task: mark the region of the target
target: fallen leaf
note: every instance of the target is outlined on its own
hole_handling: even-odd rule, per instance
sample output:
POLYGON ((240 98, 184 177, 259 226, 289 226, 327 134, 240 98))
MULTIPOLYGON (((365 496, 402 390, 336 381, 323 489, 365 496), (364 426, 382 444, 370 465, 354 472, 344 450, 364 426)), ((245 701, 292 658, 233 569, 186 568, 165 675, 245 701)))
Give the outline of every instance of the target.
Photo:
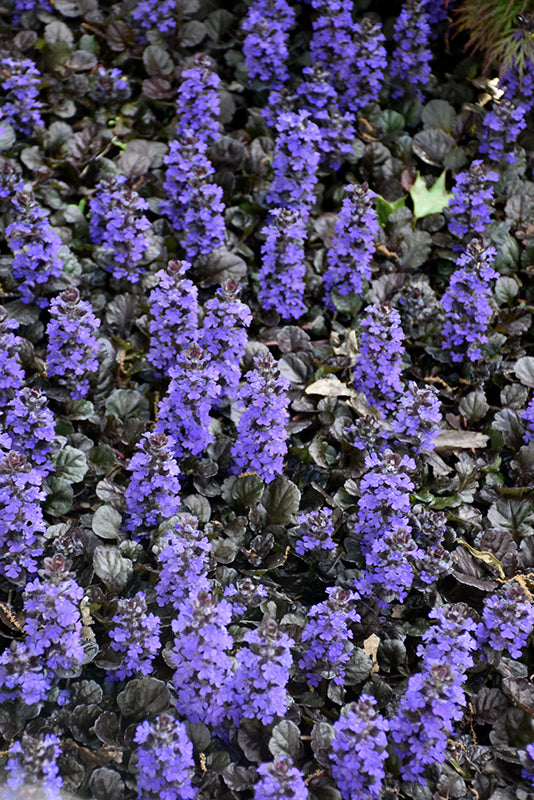
POLYGON ((379 670, 379 666, 377 660, 377 654, 378 648, 380 644, 380 638, 375 634, 371 634, 363 643, 363 648, 364 652, 372 658, 373 664, 371 671, 371 675, 376 674, 379 670))
POLYGON ((475 432, 450 429, 440 432, 435 441, 435 449, 453 449, 457 448, 464 449, 477 448, 484 447, 487 443, 489 437, 484 434, 475 432))

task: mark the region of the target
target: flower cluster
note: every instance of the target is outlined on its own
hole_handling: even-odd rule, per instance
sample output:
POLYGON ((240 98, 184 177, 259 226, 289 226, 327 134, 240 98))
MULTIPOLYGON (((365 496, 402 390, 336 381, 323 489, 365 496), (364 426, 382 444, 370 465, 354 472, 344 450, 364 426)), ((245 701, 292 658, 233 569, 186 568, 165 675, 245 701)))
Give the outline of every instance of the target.
POLYGON ((457 604, 432 611, 429 615, 438 621, 423 636, 424 645, 419 646, 418 653, 423 659, 423 670, 411 676, 397 715, 390 722, 391 736, 396 744, 395 751, 402 761, 401 775, 404 780, 415 781, 424 785, 423 775, 427 766, 442 763, 446 757, 447 740, 455 721, 462 717, 465 704, 465 696, 462 687, 465 670, 473 665, 471 653, 477 646, 472 632, 477 626, 468 615, 468 606, 457 604))
POLYGON ((354 24, 352 39, 352 68, 347 83, 346 91, 341 95, 341 107, 355 114, 372 102, 377 102, 384 82, 384 77, 387 73, 387 56, 385 46, 385 37, 380 22, 368 17, 364 17, 354 24))
POLYGON ((293 662, 291 650, 295 642, 286 634, 280 631, 275 620, 266 616, 258 628, 244 634, 243 641, 247 645, 238 651, 236 670, 232 688, 233 692, 233 715, 235 724, 243 717, 258 720, 264 725, 271 724, 276 716, 282 716, 286 713, 288 700, 286 688, 289 678, 289 670, 293 662))
POLYGON ((243 20, 242 28, 246 35, 243 44, 243 53, 248 71, 250 80, 257 79, 274 87, 285 83, 289 76, 286 66, 288 55, 288 48, 287 43, 289 30, 295 23, 295 12, 285 0, 255 0, 250 7, 247 14, 243 20))
POLYGON ((352 113, 340 111, 338 93, 333 85, 332 76, 322 64, 316 64, 312 67, 305 67, 302 72, 305 79, 296 90, 295 97, 295 102, 300 101, 305 111, 311 114, 321 133, 321 138, 317 145, 320 152, 322 161, 326 160, 330 167, 337 169, 347 155, 351 153, 356 135, 355 130, 355 120, 352 113))
POLYGON ((293 764, 290 758, 286 756, 281 756, 274 759, 273 763, 262 763, 257 770, 259 779, 254 788, 254 800, 279 800, 283 798, 291 798, 291 800, 306 800, 309 795, 302 773, 293 764))
POLYGON ((420 388, 411 380, 399 398, 392 422, 392 427, 395 434, 402 437, 408 437, 414 444, 417 451, 428 451, 434 448, 435 440, 439 433, 441 420, 440 405, 436 389, 431 386, 420 388))
POLYGON ((71 562, 59 554, 51 558, 45 558, 43 569, 38 571, 40 576, 27 584, 24 593, 24 620, 25 640, 14 640, 8 649, 0 654, 0 697, 2 701, 19 699, 27 705, 44 701, 55 680, 67 676, 78 676, 84 652, 81 635, 82 627, 79 609, 79 603, 83 596, 83 589, 78 585, 70 571, 71 562))
POLYGON ((187 134, 193 135, 198 141, 208 145, 219 137, 219 130, 220 98, 219 93, 220 79, 215 71, 215 62, 207 55, 199 53, 192 58, 192 66, 182 72, 177 101, 177 111, 178 119, 177 134, 178 138, 187 134))
POLYGON ((348 0, 312 0, 311 4, 317 14, 312 21, 313 32, 310 44, 310 51, 313 63, 318 63, 330 70, 334 84, 343 86, 349 83, 354 62, 354 51, 353 38, 354 24, 352 20, 352 3, 348 0))
POLYGON ((58 254, 62 245, 60 236, 48 221, 48 213, 38 205, 33 192, 24 190, 16 192, 11 199, 12 209, 12 220, 5 230, 5 238, 14 255, 11 265, 13 275, 18 282, 22 302, 27 303, 36 302, 39 307, 48 306, 46 299, 41 296, 51 279, 59 277, 63 270, 63 264, 58 254))
POLYGON ((153 548, 160 570, 156 587, 156 599, 159 606, 170 605, 178 609, 181 601, 189 594, 192 586, 197 591, 209 591, 210 585, 206 575, 209 563, 210 545, 208 538, 198 529, 198 519, 185 513, 156 543, 153 548))
POLYGON ((173 679, 177 696, 177 712, 192 721, 215 726, 220 725, 230 712, 231 700, 232 661, 227 652, 233 647, 233 640, 228 632, 227 627, 232 617, 232 604, 224 599, 219 601, 207 591, 201 590, 192 593, 178 604, 172 626, 175 637, 172 653, 172 662, 175 668, 173 679))
POLYGON ((132 475, 125 493, 126 515, 125 529, 140 535, 147 534, 164 519, 176 513, 180 506, 180 496, 179 467, 171 452, 172 445, 164 434, 147 432, 141 437, 134 455, 130 461, 128 468, 132 475))
POLYGON ((0 449, 0 551, 2 558, 0 570, 2 574, 17 583, 24 582, 26 572, 34 573, 37 569, 37 559, 42 553, 42 538, 45 528, 41 506, 45 496, 42 486, 42 471, 23 455, 13 450, 5 452, 0 449))
POLYGON ((193 748, 187 734, 186 725, 165 712, 152 721, 146 721, 138 725, 133 739, 139 746, 137 751, 138 775, 138 800, 194 800, 198 793, 191 783, 194 772, 193 748))
POLYGON ((241 375, 240 361, 244 354, 248 343, 247 329, 251 322, 252 316, 249 307, 240 301, 240 286, 235 280, 227 280, 217 291, 215 296, 204 305, 205 315, 199 333, 199 343, 211 359, 219 374, 219 383, 221 390, 221 397, 232 399, 236 396, 241 375))
POLYGON ((306 672, 306 679, 309 685, 315 687, 319 685, 321 678, 331 680, 338 685, 343 685, 345 678, 345 665, 349 662, 352 649, 351 643, 352 635, 349 625, 360 621, 360 617, 354 608, 359 596, 354 593, 337 586, 326 589, 328 599, 311 607, 307 615, 308 619, 301 638, 303 652, 298 666, 306 672))
POLYGON ((486 599, 480 623, 477 629, 477 637, 480 645, 489 645, 493 651, 500 651, 507 650, 513 658, 520 658, 522 649, 526 644, 529 636, 534 626, 534 608, 532 601, 518 581, 512 580, 505 584, 499 593, 492 595, 486 599))
POLYGON ((300 516, 298 520, 299 526, 296 532, 297 539, 295 545, 295 551, 298 555, 302 556, 308 553, 312 553, 320 558, 322 551, 330 551, 335 548, 335 544, 332 538, 334 531, 334 527, 332 523, 332 512, 329 508, 325 507, 319 510, 309 512, 300 516))
POLYGON ((272 481, 282 470, 284 457, 287 451, 287 431, 289 399, 287 395, 288 382, 278 371, 276 364, 270 353, 255 357, 255 369, 246 373, 244 384, 239 395, 239 399, 244 408, 237 423, 237 438, 232 448, 232 456, 234 460, 232 471, 236 474, 253 470, 266 482, 272 481))
POLYGON ((96 101, 102 103, 107 103, 114 102, 118 103, 123 102, 130 96, 131 92, 130 86, 128 80, 118 68, 110 68, 100 64, 96 68, 93 75, 94 87, 89 91, 89 96, 96 101))
POLYGON ((479 145, 479 152, 486 155, 493 161, 503 160, 508 163, 513 164, 516 160, 517 137, 526 127, 526 115, 528 111, 528 106, 519 101, 512 100, 502 97, 500 101, 494 103, 492 109, 486 113, 482 123, 482 138, 479 145))
POLYGON ((412 535, 423 554, 418 555, 416 560, 417 574, 417 580, 423 584, 430 584, 444 577, 452 571, 453 564, 450 552, 443 547, 443 543, 446 531, 446 516, 441 512, 433 511, 421 506, 417 506, 412 509, 409 519, 412 535))
POLYGON ((524 440, 527 445, 532 441, 534 441, 534 395, 530 401, 525 411, 523 412, 522 417, 525 428, 524 440))
POLYGON ((185 261, 170 261, 165 269, 156 273, 157 285, 151 292, 149 298, 149 324, 150 344, 146 359, 157 369, 168 375, 171 368, 176 366, 177 354, 188 346, 198 325, 198 290, 192 281, 184 276, 191 265, 185 261))
POLYGON ((291 112, 280 115, 276 125, 277 135, 273 160, 274 179, 265 200, 272 206, 288 207, 298 210, 303 218, 306 219, 314 202, 314 191, 317 181, 317 169, 320 159, 320 153, 317 146, 321 139, 321 132, 318 126, 312 121, 309 113, 302 110, 296 113, 291 112))
POLYGON ((425 7, 425 0, 406 0, 400 14, 395 21, 393 37, 396 43, 390 64, 390 74, 393 84, 392 96, 397 98, 406 94, 414 95, 420 99, 424 100, 424 91, 429 82, 431 71, 430 63, 432 56, 429 46, 431 31, 425 7))
POLYGON ((493 184, 499 180, 499 175, 494 171, 487 168, 482 161, 478 160, 472 162, 468 171, 458 173, 452 190, 453 198, 446 210, 449 221, 449 231, 463 240, 469 234, 483 234, 491 219, 494 190, 493 184))
POLYGON ((328 266, 323 279, 327 290, 334 289, 342 295, 346 295, 350 292, 361 295, 364 281, 368 281, 372 273, 370 265, 375 249, 375 244, 380 232, 376 211, 373 206, 373 193, 369 192, 368 186, 364 183, 362 186, 350 185, 345 188, 345 198, 335 226, 335 232, 327 256, 328 266))
POLYGON ((148 209, 148 203, 127 185, 127 178, 123 175, 114 175, 101 180, 91 201, 91 211, 89 229, 92 242, 104 248, 103 258, 107 268, 116 279, 126 279, 132 283, 138 282, 144 270, 139 266, 149 246, 149 240, 145 233, 152 225, 142 212, 148 209))
POLYGON ((38 99, 41 82, 41 76, 33 61, 29 59, 19 59, 3 56, 2 61, 2 88, 7 97, 0 109, 0 127, 3 119, 25 134, 30 133, 33 127, 45 125, 40 113, 43 105, 38 99))
POLYGON ((13 743, 9 751, 9 756, 6 766, 7 776, 6 783, 2 790, 2 800, 18 800, 21 796, 18 791, 25 787, 38 785, 42 791, 39 795, 40 800, 56 800, 64 782, 59 774, 57 761, 60 754, 59 739, 55 734, 43 734, 31 735, 24 732, 20 740, 13 743))
POLYGON ((13 331, 17 330, 19 326, 17 320, 9 318, 5 308, 0 305, 0 408, 6 405, 9 401, 21 387, 24 375, 19 353, 22 340, 13 331))
POLYGON ((332 774, 343 800, 351 800, 356 797, 368 800, 380 797, 382 785, 385 775, 384 762, 388 756, 386 748, 389 725, 388 721, 376 711, 376 699, 366 694, 362 694, 359 700, 343 707, 339 718, 334 724, 334 733, 331 756, 332 774))
POLYGON ((391 410, 395 408, 399 397, 404 390, 401 379, 402 369, 402 357, 404 353, 403 339, 404 339, 399 313, 390 306, 375 304, 368 307, 365 315, 361 320, 360 348, 357 362, 354 368, 354 384, 356 389, 364 393, 368 401, 374 404, 381 410, 391 410))
POLYGON ((206 352, 194 342, 184 351, 177 356, 176 365, 168 371, 171 377, 168 391, 161 402, 155 431, 172 437, 170 445, 175 457, 180 458, 185 454, 200 455, 213 440, 213 435, 209 429, 210 411, 219 398, 220 390, 218 383, 219 374, 216 366, 211 363, 206 352))
POLYGON ((52 301, 50 308, 50 319, 46 331, 48 339, 47 356, 47 376, 59 378, 59 383, 67 388, 74 399, 84 397, 89 391, 88 375, 98 370, 98 342, 95 333, 100 325, 100 320, 95 316, 90 302, 81 300, 79 290, 72 286, 63 292, 52 301))
POLYGON ((442 305, 446 313, 445 321, 441 331, 443 348, 449 351, 453 362, 461 362, 466 358, 474 362, 482 357, 481 346, 488 342, 487 329, 493 313, 489 300, 491 293, 490 281, 498 277, 498 273, 490 266, 496 254, 495 248, 484 245, 479 239, 473 239, 467 246, 465 253, 459 257, 456 263, 459 268, 451 276, 448 288, 442 298, 442 305))
POLYGON ((174 29, 176 25, 176 16, 180 17, 184 5, 178 0, 161 0, 155 5, 149 0, 139 0, 132 12, 132 17, 135 23, 146 29, 152 27, 156 28, 163 34, 168 33, 174 29))
POLYGON ((113 626, 109 633, 112 649, 123 654, 119 668, 115 672, 117 678, 121 680, 134 675, 149 675, 152 670, 152 663, 160 648, 160 619, 152 613, 147 613, 146 595, 142 592, 138 592, 134 597, 119 600, 117 604, 117 610, 113 618, 113 626))
POLYGON ((24 387, 16 393, 6 408, 5 413, 5 429, 11 440, 11 448, 31 459, 34 465, 39 468, 44 479, 52 467, 49 457, 50 445, 55 435, 54 417, 46 404, 46 397, 39 388, 24 387))
POLYGON ((305 225, 297 210, 281 208, 271 210, 269 221, 261 233, 266 237, 262 247, 262 262, 259 272, 259 280, 258 299, 264 309, 274 309, 285 319, 297 319, 307 310, 303 298, 305 287, 305 275, 306 271, 304 245, 306 234, 305 225))
MULTIPOLYGON (((366 569, 353 585, 362 596, 375 592, 379 598, 396 598, 401 601, 405 598, 414 580, 414 563, 425 555, 412 538, 408 517, 410 510, 410 492, 415 487, 405 471, 415 469, 415 462, 407 456, 399 456, 388 449, 379 454, 370 453, 366 456, 365 466, 368 471, 362 478, 360 484, 360 497, 355 532, 361 539, 361 549, 366 561, 366 569)), ((383 606, 383 600, 379 599, 379 604, 383 606)))

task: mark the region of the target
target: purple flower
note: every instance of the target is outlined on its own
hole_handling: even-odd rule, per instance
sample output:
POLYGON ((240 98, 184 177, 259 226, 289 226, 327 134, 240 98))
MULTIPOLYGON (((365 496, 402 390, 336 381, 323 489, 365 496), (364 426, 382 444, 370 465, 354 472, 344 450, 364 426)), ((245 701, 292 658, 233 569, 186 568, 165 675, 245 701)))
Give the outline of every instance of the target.
POLYGON ((458 173, 452 191, 454 196, 447 209, 446 213, 449 218, 449 230, 455 235, 463 239, 469 234, 477 233, 482 235, 490 222, 493 209, 492 203, 494 194, 494 188, 492 184, 499 180, 499 175, 485 166, 482 161, 478 160, 472 162, 468 171, 458 173))
POLYGON ((361 621, 355 609, 355 605, 359 598, 357 594, 337 586, 325 589, 329 599, 311 607, 307 615, 308 619, 301 638, 302 648, 302 656, 298 664, 300 668, 306 672, 306 679, 309 685, 315 687, 319 685, 321 678, 331 680, 336 684, 343 685, 345 680, 345 666, 350 660, 353 634, 348 625, 361 621))
POLYGON ((385 39, 380 22, 364 16, 359 22, 354 23, 352 37, 352 61, 350 74, 346 79, 346 90, 341 96, 340 100, 342 110, 350 110, 354 115, 370 103, 378 101, 387 71, 387 56, 385 46, 385 39))
POLYGON ((150 0, 138 0, 137 4, 132 11, 132 17, 135 23, 144 29, 148 29, 152 27, 156 28, 163 34, 173 31, 182 16, 184 6, 180 0, 159 0, 156 5, 150 0))
POLYGON ((53 734, 37 734, 33 736, 23 732, 20 740, 15 741, 10 747, 6 770, 8 774, 5 785, 2 789, 2 800, 19 800, 22 796, 21 791, 30 786, 39 786, 39 797, 43 800, 56 800, 63 784, 62 778, 59 774, 57 761, 60 754, 59 739, 53 734))
POLYGON ((95 316, 90 302, 81 300, 78 289, 71 287, 52 300, 50 308, 50 318, 46 331, 48 339, 47 358, 47 372, 49 377, 58 377, 60 384, 66 386, 73 398, 83 398, 89 391, 88 375, 98 370, 98 340, 94 334, 100 325, 100 321, 95 316))
POLYGON ((43 569, 39 570, 39 577, 29 582, 24 590, 24 622, 25 640, 13 640, 10 647, 0 654, 0 700, 20 700, 27 705, 43 702, 55 681, 66 676, 79 676, 84 652, 82 642, 82 626, 79 607, 84 591, 76 582, 70 570, 71 562, 58 554, 52 558, 45 558, 43 569))
POLYGON ((137 751, 138 775, 138 800, 194 800, 198 793, 191 783, 194 773, 195 765, 192 745, 187 735, 186 725, 165 712, 151 722, 146 721, 138 725, 133 740, 140 745, 137 751))
POLYGON ((55 435, 55 423, 53 414, 46 405, 47 400, 39 388, 33 388, 25 387, 15 394, 5 410, 5 428, 11 439, 11 448, 31 459, 34 464, 39 465, 43 478, 53 469, 49 457, 51 443, 55 435))
POLYGON ((380 232, 376 211, 373 206, 374 193, 369 192, 367 184, 361 186, 350 185, 345 188, 345 198, 335 226, 335 232, 327 256, 328 266, 323 278, 326 289, 330 291, 334 288, 340 295, 346 295, 352 292, 361 296, 363 289, 363 282, 371 279, 372 271, 370 266, 375 250, 375 244, 380 232))
POLYGON ((286 113, 279 116, 276 127, 277 133, 273 161, 274 179, 265 201, 272 206, 287 207, 297 209, 305 220, 315 200, 313 192, 317 182, 317 169, 320 159, 320 153, 317 146, 322 138, 319 127, 312 121, 309 113, 301 110, 297 113, 286 113))
POLYGON ((423 774, 427 766, 443 763, 447 754, 447 740, 453 728, 454 722, 462 717, 465 704, 465 696, 461 687, 465 678, 464 671, 473 665, 472 653, 476 646, 476 640, 472 634, 476 626, 469 614, 469 607, 464 604, 456 604, 433 610, 429 615, 438 622, 423 635, 423 644, 418 649, 418 654, 423 660, 423 668, 421 672, 411 676, 397 715, 391 721, 391 735, 396 744, 395 751, 402 761, 401 776, 404 780, 416 781, 424 785, 423 774))
POLYGON ((493 311, 489 302, 491 291, 490 281, 498 277, 498 273, 490 266, 496 254, 495 248, 484 245, 480 240, 474 239, 467 245, 466 253, 460 256, 456 263, 459 268, 451 276, 448 288, 442 298, 442 304, 446 314, 445 321, 441 331, 443 348, 449 351, 453 362, 461 362, 467 358, 472 362, 482 358, 481 346, 488 342, 487 331, 489 323, 493 315, 493 311))
POLYGON ((492 161, 498 161, 502 158, 506 162, 512 164, 516 162, 517 137, 527 126, 526 119, 531 103, 525 103, 518 99, 511 100, 506 97, 502 97, 499 102, 494 102, 491 110, 487 112, 482 122, 482 138, 479 145, 479 153, 487 155, 492 161))
POLYGON ((416 558, 417 581, 427 585, 432 583, 447 575, 452 571, 453 565, 451 555, 443 546, 446 529, 446 516, 441 512, 436 512, 417 505, 412 511, 409 520, 413 538, 423 553, 416 558))
POLYGON ((24 584, 26 577, 26 572, 33 573, 37 571, 37 559, 42 553, 42 537, 45 527, 40 503, 46 498, 42 486, 42 472, 31 463, 25 456, 14 451, 7 452, 0 450, 0 552, 2 556, 0 572, 14 582, 24 584))
POLYGON ((218 381, 219 374, 217 368, 209 360, 208 353, 194 342, 177 357, 176 366, 169 370, 171 377, 169 388, 160 405, 155 431, 172 437, 171 448, 176 458, 180 458, 185 454, 200 455, 215 438, 209 427, 211 419, 210 412, 220 396, 218 381))
POLYGON ((262 260, 258 278, 258 298, 263 308, 269 310, 274 309, 285 319, 299 319, 307 310, 303 299, 305 288, 305 275, 306 271, 304 245, 306 234, 304 223, 296 209, 276 208, 271 211, 268 224, 263 228, 262 233, 266 238, 261 250, 262 260))
POLYGON ((287 431, 289 399, 287 395, 288 382, 278 371, 276 364, 270 353, 256 357, 255 362, 256 368, 246 373, 244 384, 239 396, 240 401, 245 406, 237 423, 237 438, 232 450, 234 465, 231 470, 235 474, 254 470, 267 484, 283 470, 283 460, 287 450, 287 431))
POLYGON ((171 625, 175 636, 172 654, 172 661, 175 667, 174 682, 177 698, 177 712, 193 722, 219 726, 230 713, 232 698, 230 685, 233 673, 232 662, 228 652, 233 646, 233 640, 227 629, 232 617, 232 605, 226 600, 219 601, 207 591, 201 590, 192 593, 177 604, 171 625))
POLYGON ((299 526, 296 530, 297 540, 295 544, 295 551, 298 555, 303 556, 307 553, 312 553, 318 557, 325 554, 321 551, 330 551, 335 548, 335 544, 332 538, 334 531, 334 527, 332 523, 332 511, 326 507, 321 508, 323 509, 309 512, 300 516, 298 520, 299 526))
POLYGON ((318 63, 330 70, 335 84, 348 84, 351 76, 355 57, 355 50, 353 38, 354 26, 352 19, 352 8, 353 4, 351 0, 312 0, 311 4, 317 14, 312 21, 313 31, 310 47, 311 56, 314 63, 318 63))
POLYGON ((62 274, 63 264, 58 255, 62 243, 59 235, 48 221, 48 212, 39 206, 32 191, 16 191, 11 200, 11 216, 13 220, 5 229, 6 242, 14 255, 11 265, 13 275, 18 282, 22 302, 27 303, 34 302, 42 308, 48 306, 48 301, 41 296, 48 282, 62 274))
POLYGON ((525 750, 518 753, 521 763, 524 768, 521 772, 522 778, 528 780, 534 788, 534 742, 526 746, 525 750))
POLYGON ((152 549, 161 570, 155 587, 157 605, 162 606, 169 604, 178 609, 182 600, 190 593, 192 586, 197 591, 209 591, 210 585, 207 576, 211 546, 209 541, 198 528, 198 520, 193 516, 185 514, 156 542, 152 549))
POLYGON ((177 114, 178 118, 177 139, 188 134, 193 136, 200 142, 209 145, 220 136, 219 116, 220 112, 220 97, 219 93, 220 79, 215 71, 216 65, 213 59, 203 53, 196 53, 192 59, 192 66, 182 72, 177 101, 177 114))
POLYGON ((3 119, 24 134, 29 134, 35 126, 43 127, 44 123, 40 114, 43 104, 38 98, 41 82, 41 76, 34 63, 29 59, 18 59, 4 56, 2 60, 2 88, 6 98, 0 109, 0 127, 3 119))
POLYGON ((149 220, 141 212, 148 209, 148 202, 127 186, 127 178, 121 174, 101 179, 91 201, 91 212, 89 226, 89 231, 92 241, 103 248, 106 267, 116 279, 126 279, 133 283, 137 283, 145 270, 139 265, 149 246, 149 240, 145 233, 151 226, 149 220))
POLYGON ((243 53, 248 71, 250 80, 258 79, 271 85, 275 86, 285 83, 289 77, 286 65, 288 54, 287 40, 289 31, 295 22, 295 12, 285 0, 254 0, 243 21, 242 28, 246 35, 243 44, 243 53))
POLYGON ((6 405, 16 392, 22 388, 22 382, 24 378, 24 371, 21 363, 19 351, 22 343, 21 338, 12 332, 19 328, 17 320, 8 318, 6 309, 0 305, 0 408, 6 405))
POLYGON ((235 280, 227 280, 217 291, 215 296, 204 305, 205 315, 199 333, 199 344, 207 353, 219 374, 219 383, 221 390, 221 396, 231 400, 236 397, 241 374, 240 361, 244 354, 248 343, 247 329, 251 322, 252 317, 249 307, 240 301, 240 286, 235 280))
POLYGON ((286 756, 281 756, 274 759, 273 763, 263 763, 258 767, 257 772, 260 777, 254 788, 254 800, 307 800, 309 793, 302 774, 299 769, 294 766, 290 758, 286 756))
POLYGON ((390 64, 390 74, 394 88, 392 92, 392 97, 400 97, 406 94, 415 96, 422 100, 424 99, 424 91, 428 85, 430 79, 432 54, 429 48, 429 43, 431 31, 425 7, 425 0, 406 0, 400 13, 395 22, 393 37, 396 43, 390 64))
POLYGON ((403 438, 408 437, 414 444, 417 451, 428 451, 433 449, 435 445, 435 440, 439 433, 441 421, 440 404, 435 387, 429 386, 420 389, 415 382, 410 381, 399 398, 392 422, 393 431, 403 438))
POLYGON ((164 434, 147 432, 141 437, 134 455, 130 461, 128 468, 132 475, 125 493, 126 511, 125 529, 134 532, 139 536, 146 535, 164 519, 172 516, 180 509, 180 496, 179 467, 171 452, 172 445, 164 434))
POLYGON ((523 422, 525 426, 525 433, 523 439, 527 445, 534 440, 534 395, 530 401, 522 415, 523 422))
POLYGON ((390 724, 375 709, 376 699, 363 693, 357 702, 353 702, 343 707, 339 718, 334 724, 334 736, 332 740, 332 751, 330 757, 332 765, 332 775, 344 800, 355 800, 359 798, 367 800, 380 797, 382 784, 385 776, 384 762, 388 756, 386 735, 390 724))
POLYGON ((403 339, 404 339, 399 313, 390 306, 375 304, 367 307, 365 316, 361 319, 360 349, 354 371, 354 382, 356 390, 364 393, 368 401, 374 404, 382 411, 395 409, 399 397, 404 390, 401 379, 402 369, 402 357, 404 353, 403 339))
POLYGON ((160 619, 152 613, 147 613, 146 595, 142 592, 138 592, 134 597, 119 600, 117 604, 117 610, 113 618, 113 626, 109 633, 112 649, 123 654, 119 668, 115 672, 116 677, 121 680, 131 676, 148 675, 152 673, 152 663, 160 648, 160 619))
POLYGON ((232 714, 236 725, 241 718, 257 719, 264 725, 270 725, 276 716, 283 717, 287 710, 288 695, 286 689, 289 678, 289 670, 293 662, 291 650, 295 642, 286 634, 280 631, 275 620, 266 616, 259 627, 245 634, 243 640, 247 646, 243 646, 236 655, 237 662, 235 676, 232 687, 233 693, 232 714))
POLYGON ((534 625, 534 610, 532 602, 518 581, 510 580, 503 587, 499 593, 492 595, 486 599, 477 633, 478 641, 481 646, 487 644, 495 651, 507 650, 512 658, 517 659, 521 657, 523 648, 526 644, 534 625))
POLYGON ((200 186, 210 181, 215 171, 206 155, 207 147, 206 143, 199 139, 193 130, 186 130, 181 135, 170 142, 169 151, 164 160, 166 168, 163 186, 167 199, 161 202, 159 207, 161 212, 166 215, 176 232, 181 232, 185 230, 183 217, 189 205, 188 194, 192 191, 191 180, 195 186, 200 186))
POLYGON ((70 571, 72 562, 61 555, 57 554, 51 558, 45 558, 43 568, 39 570, 39 576, 27 584, 24 591, 24 614, 25 644, 31 649, 32 655, 39 655, 45 670, 54 674, 59 678, 65 674, 79 673, 84 653, 82 641, 82 625, 79 606, 84 594, 83 590, 76 581, 74 573, 70 571))
POLYGON ((191 265, 186 261, 170 261, 165 270, 161 270, 154 275, 159 281, 157 286, 151 291, 149 298, 149 322, 150 344, 147 359, 153 366, 168 375, 170 369, 176 366, 177 354, 191 343, 198 325, 198 311, 197 288, 185 275, 191 265))
POLYGON ((118 68, 112 68, 99 64, 92 75, 94 87, 88 92, 89 96, 97 102, 105 104, 109 104, 110 102, 121 103, 130 97, 131 91, 128 80, 118 68))

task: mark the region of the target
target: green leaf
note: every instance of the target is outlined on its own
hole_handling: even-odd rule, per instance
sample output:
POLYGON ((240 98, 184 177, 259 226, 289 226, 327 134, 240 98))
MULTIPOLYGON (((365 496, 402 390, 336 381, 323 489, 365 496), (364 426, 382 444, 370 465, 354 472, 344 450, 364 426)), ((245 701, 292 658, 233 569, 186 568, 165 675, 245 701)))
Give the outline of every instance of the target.
POLYGON ((392 202, 389 202, 379 195, 376 195, 375 202, 379 223, 383 228, 387 225, 390 216, 399 209, 405 206, 406 198, 402 197, 392 202))
POLYGON ((410 190, 410 195, 412 199, 414 208, 414 217, 416 220, 435 213, 441 213, 453 197, 453 194, 446 191, 445 182, 446 171, 443 171, 429 190, 418 172, 415 182, 410 190))
POLYGON ((69 445, 67 445, 52 457, 55 469, 55 477, 60 478, 69 483, 73 484, 81 482, 88 470, 87 458, 83 452, 69 445))
POLYGON ((120 513, 110 505, 103 505, 98 508, 93 515, 92 528, 95 534, 105 539, 114 539, 118 538, 122 521, 122 517, 120 513))
POLYGON ((123 422, 130 417, 137 417, 146 420, 150 418, 149 403, 146 397, 137 391, 128 389, 116 389, 105 402, 106 413, 115 415, 123 422))
POLYGON ((271 753, 274 757, 288 756, 296 762, 299 757, 303 749, 300 736, 300 731, 297 725, 293 722, 289 720, 283 720, 275 726, 272 732, 268 746, 271 753))
POLYGON ((97 576, 111 589, 115 591, 120 591, 126 586, 133 572, 133 565, 131 560, 123 557, 117 547, 100 545, 95 548, 93 556, 93 569, 97 576))
POLYGON ((272 481, 266 488, 262 497, 261 502, 267 513, 271 524, 286 524, 292 522, 293 515, 298 511, 300 500, 300 492, 295 484, 291 481, 283 476, 279 476, 272 481))
POLYGON ((69 482, 61 478, 52 476, 47 479, 46 483, 49 489, 50 493, 47 497, 44 505, 44 509, 48 514, 58 517, 68 513, 72 505, 73 499, 73 491, 69 482))

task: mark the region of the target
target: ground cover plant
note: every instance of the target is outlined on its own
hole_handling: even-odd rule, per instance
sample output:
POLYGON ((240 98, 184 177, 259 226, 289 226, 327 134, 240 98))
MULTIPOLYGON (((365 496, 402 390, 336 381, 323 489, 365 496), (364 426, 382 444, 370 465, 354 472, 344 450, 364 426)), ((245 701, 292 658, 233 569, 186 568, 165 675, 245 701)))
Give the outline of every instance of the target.
POLYGON ((0 5, 0 219, 0 759, 2 799, 183 800, 373 800, 527 800, 534 797, 534 488, 534 102, 532 10, 527 3, 476 3, 409 0, 403 2, 149 0, 5 0, 0 5))

